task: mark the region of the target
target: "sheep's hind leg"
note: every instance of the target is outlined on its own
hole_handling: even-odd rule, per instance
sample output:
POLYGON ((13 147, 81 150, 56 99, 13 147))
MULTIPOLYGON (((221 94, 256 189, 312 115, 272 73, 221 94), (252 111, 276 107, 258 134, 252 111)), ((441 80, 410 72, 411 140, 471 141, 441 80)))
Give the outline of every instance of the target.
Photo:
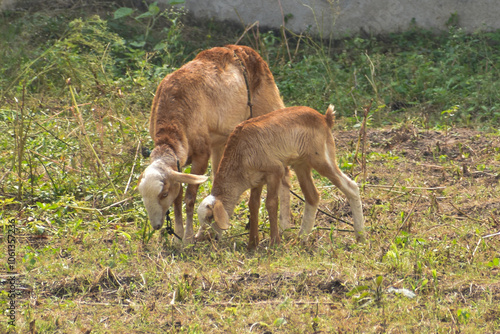
POLYGON ((291 225, 291 220, 290 197, 290 172, 289 168, 286 168, 285 173, 282 180, 280 185, 280 189, 279 200, 280 200, 279 207, 279 213, 280 231, 282 232, 290 229, 291 225))

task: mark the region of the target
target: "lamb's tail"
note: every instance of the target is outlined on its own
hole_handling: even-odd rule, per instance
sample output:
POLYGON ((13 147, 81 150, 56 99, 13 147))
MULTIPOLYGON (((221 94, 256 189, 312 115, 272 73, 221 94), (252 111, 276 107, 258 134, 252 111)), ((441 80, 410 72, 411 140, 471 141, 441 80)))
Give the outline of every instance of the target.
POLYGON ((335 113, 334 106, 330 104, 325 114, 327 126, 331 129, 333 126, 335 117, 335 113))

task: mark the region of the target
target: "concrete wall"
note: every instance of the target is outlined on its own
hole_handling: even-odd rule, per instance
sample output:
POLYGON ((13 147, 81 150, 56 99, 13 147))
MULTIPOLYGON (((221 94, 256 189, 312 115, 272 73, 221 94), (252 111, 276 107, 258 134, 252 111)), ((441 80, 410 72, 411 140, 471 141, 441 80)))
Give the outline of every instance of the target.
POLYGON ((282 9, 285 16, 291 14, 285 26, 298 33, 311 29, 314 33, 320 32, 326 37, 332 32, 336 38, 363 32, 376 34, 403 31, 408 28, 413 19, 418 26, 433 30, 440 30, 447 29, 445 24, 455 12, 460 26, 470 33, 479 29, 486 30, 500 29, 500 0, 186 0, 185 7, 197 17, 207 17, 238 22, 242 22, 246 25, 259 21, 260 26, 279 28, 282 23, 282 9))
MULTIPOLYGON (((185 6, 195 17, 214 18, 220 20, 227 20, 250 25, 259 20, 260 27, 266 27, 279 28, 282 24, 284 15, 288 17, 286 27, 298 33, 310 30, 315 33, 319 32, 326 37, 331 33, 336 37, 342 37, 363 32, 377 34, 402 31, 407 29, 413 19, 418 26, 433 30, 440 30, 447 29, 445 25, 454 12, 460 26, 470 33, 479 29, 486 30, 500 29, 500 0, 185 0, 185 6)), ((0 0, 0 9, 11 7, 15 4, 27 0, 0 0)), ((69 3, 76 0, 53 0, 52 4, 60 4, 69 3)), ((167 4, 169 0, 158 0, 157 2, 167 4)))

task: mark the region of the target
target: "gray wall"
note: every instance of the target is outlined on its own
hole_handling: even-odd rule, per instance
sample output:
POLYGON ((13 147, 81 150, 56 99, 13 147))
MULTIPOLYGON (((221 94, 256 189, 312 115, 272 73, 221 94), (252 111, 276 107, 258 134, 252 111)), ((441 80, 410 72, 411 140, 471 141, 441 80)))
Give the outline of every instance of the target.
MULTIPOLYGON (((285 16, 291 15, 286 24, 287 28, 295 32, 300 33, 310 29, 315 33, 319 32, 326 37, 331 33, 336 37, 341 37, 364 32, 376 34, 402 31, 408 28, 413 19, 418 26, 433 30, 440 30, 447 29, 445 25, 453 13, 457 13, 458 25, 470 33, 479 30, 491 30, 500 29, 500 0, 185 0, 185 7, 196 17, 215 18, 219 20, 228 20, 249 25, 257 21, 261 27, 279 28, 283 23, 281 8, 285 16)), ((11 7, 16 3, 24 0, 0 0, 0 9, 11 7)), ((52 3, 64 4, 75 0, 53 0, 52 3)), ((168 0, 157 0, 161 3, 168 3, 168 0)))
POLYGON ((303 32, 310 28, 314 32, 321 32, 325 37, 332 33, 337 37, 355 34, 362 31, 375 34, 403 31, 408 28, 413 19, 418 26, 433 30, 440 30, 447 29, 445 25, 453 13, 457 14, 459 26, 470 32, 478 30, 491 30, 500 29, 500 0, 186 0, 186 8, 197 17, 211 17, 222 20, 228 20, 236 22, 242 22, 246 25, 259 21, 260 26, 279 28, 282 23, 281 7, 285 16, 291 13, 292 17, 286 23, 287 28, 298 33, 303 32))

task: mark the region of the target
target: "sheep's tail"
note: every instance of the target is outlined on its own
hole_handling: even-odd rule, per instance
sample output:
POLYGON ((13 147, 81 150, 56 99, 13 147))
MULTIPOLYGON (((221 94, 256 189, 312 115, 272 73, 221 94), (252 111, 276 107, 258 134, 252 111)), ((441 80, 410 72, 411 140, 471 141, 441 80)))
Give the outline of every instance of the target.
POLYGON ((325 114, 327 126, 331 129, 333 126, 335 117, 335 113, 334 106, 330 104, 325 114))

